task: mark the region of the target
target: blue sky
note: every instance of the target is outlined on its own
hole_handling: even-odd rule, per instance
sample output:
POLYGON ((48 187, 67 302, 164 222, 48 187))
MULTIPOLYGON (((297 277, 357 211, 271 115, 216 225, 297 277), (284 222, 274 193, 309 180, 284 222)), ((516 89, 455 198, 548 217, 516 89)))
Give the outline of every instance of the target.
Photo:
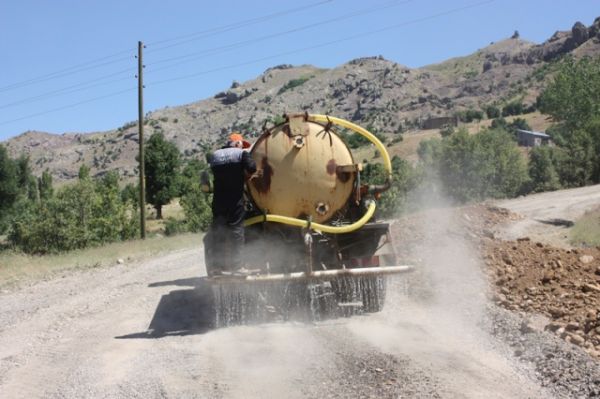
POLYGON ((233 80, 242 81, 254 78, 267 68, 279 64, 310 64, 322 67, 334 67, 357 57, 378 55, 413 68, 471 53, 518 30, 522 38, 539 43, 551 36, 556 30, 567 30, 578 20, 589 26, 600 13, 599 0, 450 0, 360 0, 232 1, 82 0, 8 0, 0 2, 0 50, 2 57, 0 80, 0 142, 28 130, 39 130, 53 133, 102 131, 118 127, 137 118, 136 63, 137 41, 147 43, 144 55, 145 71, 145 111, 190 103, 210 96, 229 87, 233 80))

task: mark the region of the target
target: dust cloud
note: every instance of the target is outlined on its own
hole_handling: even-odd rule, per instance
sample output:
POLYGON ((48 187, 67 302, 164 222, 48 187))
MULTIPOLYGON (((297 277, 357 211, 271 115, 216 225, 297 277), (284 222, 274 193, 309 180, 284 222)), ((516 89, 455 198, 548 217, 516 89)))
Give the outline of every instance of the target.
MULTIPOLYGON (((364 350, 367 358, 379 363, 387 355, 400 359, 411 359, 407 362, 420 373, 435 376, 435 382, 443 397, 484 397, 495 398, 518 397, 539 397, 537 386, 520 373, 509 358, 495 346, 483 323, 488 307, 487 287, 480 256, 469 237, 467 216, 456 206, 442 197, 439 190, 425 193, 414 193, 410 202, 422 206, 408 215, 417 220, 416 229, 409 232, 413 240, 409 248, 403 240, 398 239, 396 245, 403 248, 400 263, 412 263, 416 267, 413 273, 388 278, 385 306, 381 312, 345 318, 341 317, 326 320, 304 319, 289 315, 269 323, 216 330, 214 337, 228 344, 217 352, 228 355, 227 362, 231 380, 241 379, 247 382, 228 392, 232 397, 253 396, 253 388, 258 392, 286 393, 286 387, 299 386, 298 381, 315 372, 331 367, 331 357, 336 358, 341 353, 364 350), (336 341, 349 343, 332 354, 326 356, 331 347, 337 347, 336 341), (251 381, 262 381, 267 374, 274 385, 260 383, 253 385, 251 381), (245 337, 243 342, 232 342, 228 334, 245 337)), ((260 254, 262 244, 250 249, 260 254)), ((235 303, 236 298, 221 298, 228 303, 235 303)), ((285 296, 272 297, 274 305, 285 296)), ((307 392, 295 392, 299 397, 306 396, 307 392)), ((402 226, 396 226, 392 231, 399 231, 402 226)), ((285 260, 287 255, 283 252, 279 255, 285 260)))
MULTIPOLYGON (((489 308, 487 283, 482 268, 483 262, 477 249, 468 238, 468 216, 452 203, 441 195, 433 183, 427 192, 413 193, 410 203, 419 205, 420 209, 416 209, 404 216, 413 219, 414 230, 410 231, 411 242, 409 249, 401 239, 395 240, 403 255, 399 262, 407 261, 415 266, 414 273, 388 278, 386 305, 382 312, 365 319, 356 318, 349 321, 348 328, 358 337, 364 339, 379 350, 397 356, 407 356, 415 360, 420 366, 434 371, 445 390, 444 397, 518 397, 525 392, 531 392, 532 397, 537 397, 536 386, 520 374, 510 358, 498 347, 486 329, 486 313, 489 308), (504 381, 519 381, 520 388, 507 387, 504 381)), ((400 232, 403 226, 397 226, 391 231, 400 232)))

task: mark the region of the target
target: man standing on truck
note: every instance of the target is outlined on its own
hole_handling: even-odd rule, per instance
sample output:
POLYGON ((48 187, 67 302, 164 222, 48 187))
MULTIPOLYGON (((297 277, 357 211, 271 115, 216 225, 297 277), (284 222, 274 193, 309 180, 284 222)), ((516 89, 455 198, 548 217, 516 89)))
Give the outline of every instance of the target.
POLYGON ((251 145, 239 132, 233 132, 229 137, 225 146, 211 154, 208 159, 214 180, 212 208, 213 219, 210 231, 205 237, 205 260, 209 276, 219 274, 224 271, 235 271, 242 268, 241 251, 245 241, 243 224, 245 215, 244 187, 246 179, 257 171, 256 164, 247 150, 251 145))

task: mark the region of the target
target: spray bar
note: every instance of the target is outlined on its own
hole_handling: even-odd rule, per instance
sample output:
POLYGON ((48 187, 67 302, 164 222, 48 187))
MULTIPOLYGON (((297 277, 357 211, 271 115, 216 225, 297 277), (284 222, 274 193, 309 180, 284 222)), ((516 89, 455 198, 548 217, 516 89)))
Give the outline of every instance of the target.
POLYGON ((413 266, 407 265, 401 265, 397 266, 389 266, 345 269, 337 269, 314 271, 308 275, 306 272, 301 272, 274 274, 239 276, 219 276, 209 277, 208 280, 212 282, 253 282, 276 281, 286 281, 303 280, 318 279, 325 280, 342 276, 362 276, 373 275, 396 274, 409 272, 413 270, 413 266))

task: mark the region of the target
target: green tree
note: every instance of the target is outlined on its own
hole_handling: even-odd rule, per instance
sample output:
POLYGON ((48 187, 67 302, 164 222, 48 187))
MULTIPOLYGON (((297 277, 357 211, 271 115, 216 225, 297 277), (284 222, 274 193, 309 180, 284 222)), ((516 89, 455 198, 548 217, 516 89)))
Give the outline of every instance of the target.
POLYGON ((83 180, 91 178, 90 177, 90 167, 85 164, 82 164, 79 169, 78 174, 78 176, 79 180, 83 180))
POLYGON ((38 199, 38 195, 37 182, 36 178, 32 174, 30 164, 30 160, 28 156, 23 155, 15 161, 17 176, 17 181, 19 188, 20 193, 24 195, 28 200, 34 201, 38 199))
POLYGON ((422 142, 418 150, 422 167, 429 173, 433 173, 441 182, 446 193, 451 197, 460 202, 484 199, 490 197, 494 198, 511 197, 519 193, 527 179, 526 167, 515 143, 504 130, 488 130, 476 135, 469 135, 465 129, 460 129, 458 132, 442 140, 433 140, 422 142))
POLYGON ((562 185, 565 187, 577 187, 586 185, 594 182, 594 172, 598 166, 599 161, 594 142, 593 137, 587 130, 582 129, 578 129, 569 133, 569 138, 561 148, 563 155, 557 171, 558 171, 562 185))
POLYGON ((4 146, 0 145, 0 233, 3 233, 6 229, 8 225, 8 220, 12 209, 18 198, 20 192, 19 187, 17 166, 13 160, 9 156, 7 151, 4 146))
POLYGON ((7 151, 4 146, 0 145, 0 212, 3 214, 13 205, 16 200, 19 193, 19 179, 16 165, 13 159, 10 158, 7 151))
POLYGON ((479 121, 483 119, 484 115, 482 111, 472 110, 474 109, 468 109, 470 110, 461 111, 457 112, 456 115, 459 119, 461 121, 467 123, 474 122, 472 121, 477 120, 479 121))
POLYGON ((17 182, 20 188, 26 193, 26 192, 30 178, 32 175, 31 168, 29 162, 29 157, 23 155, 16 160, 16 164, 17 182))
POLYGON ((502 110, 502 116, 520 115, 524 112, 524 107, 522 102, 520 101, 514 101, 505 105, 502 110))
POLYGON ((129 182, 121 191, 120 196, 121 194, 121 199, 123 203, 131 205, 137 210, 139 206, 139 185, 135 185, 129 182))
POLYGON ((53 195, 52 177, 48 170, 45 170, 40 178, 38 178, 38 188, 40 200, 43 201, 50 199, 53 195))
POLYGON ((192 189, 194 184, 200 182, 200 177, 202 172, 208 169, 208 166, 206 162, 196 159, 191 159, 185 163, 181 173, 180 178, 178 190, 180 196, 184 195, 192 189))
POLYGON ((491 119, 500 117, 501 115, 500 109, 497 107, 492 105, 488 105, 485 110, 487 117, 491 119))
POLYGON ((451 125, 446 125, 441 129, 440 130, 440 135, 443 137, 447 137, 453 134, 455 131, 454 127, 451 125))
POLYGON ((36 202, 39 201, 39 194, 37 178, 35 176, 31 175, 30 175, 27 182, 27 196, 28 200, 36 202))
POLYGON ((137 236, 137 219, 130 205, 122 202, 117 184, 107 183, 107 179, 95 180, 84 178, 76 183, 62 188, 54 195, 41 202, 22 201, 11 225, 9 239, 15 246, 28 253, 42 253, 71 250, 118 240, 124 240, 137 236))
POLYGON ((521 118, 515 118, 508 126, 509 129, 512 129, 516 131, 517 129, 526 130, 531 130, 530 126, 525 119, 521 118))
POLYGON ((175 144, 166 141, 162 133, 154 133, 149 139, 145 146, 145 156, 146 198, 148 202, 156 209, 158 219, 162 219, 162 207, 170 202, 177 194, 177 189, 179 176, 180 160, 180 154, 178 149, 175 144))
POLYGON ((505 118, 501 117, 499 117, 494 119, 493 118, 490 128, 493 129, 501 129, 508 130, 508 123, 505 118))
POLYGON ((538 98, 539 109, 544 113, 552 116, 554 120, 562 122, 570 129, 582 128, 594 118, 600 115, 600 58, 583 58, 577 61, 570 57, 560 64, 557 72, 551 82, 538 98))
POLYGON ((530 191, 534 192, 538 192, 556 190, 562 188, 556 166, 559 161, 558 152, 561 150, 555 147, 539 146, 532 149, 529 160, 529 174, 531 181, 530 191))
POLYGON ((186 229, 193 232, 206 231, 210 225, 212 218, 211 205, 210 207, 211 198, 201 190, 199 182, 193 182, 188 190, 180 199, 180 203, 184 211, 186 219, 186 229))

